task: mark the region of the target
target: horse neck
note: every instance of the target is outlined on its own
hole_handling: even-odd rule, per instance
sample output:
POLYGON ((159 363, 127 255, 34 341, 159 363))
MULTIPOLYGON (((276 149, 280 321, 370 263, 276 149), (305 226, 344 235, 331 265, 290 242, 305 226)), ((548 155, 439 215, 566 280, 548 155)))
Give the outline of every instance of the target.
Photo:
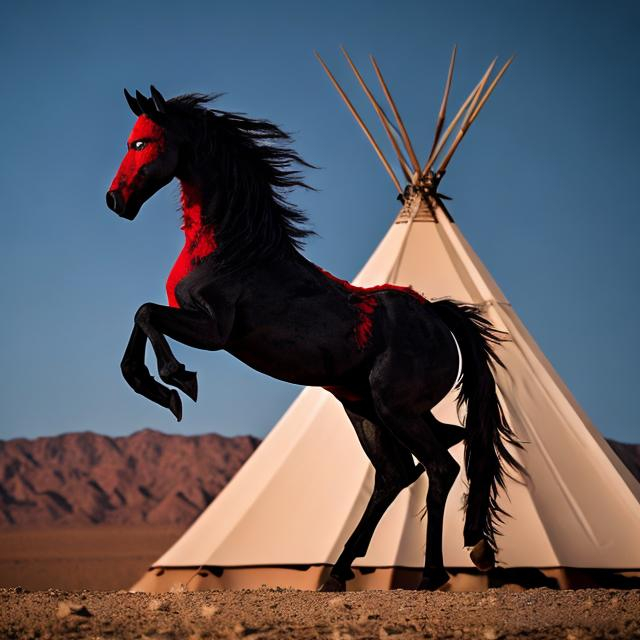
MULTIPOLYGON (((202 188, 196 181, 187 179, 180 179, 181 193, 181 199, 183 223, 181 228, 184 232, 186 241, 191 242, 195 241, 202 233, 204 228, 203 213, 206 210, 202 188)), ((212 234, 214 229, 211 229, 212 234)))
MULTIPOLYGON (((210 249, 209 253, 216 252, 218 269, 231 271, 254 268, 257 263, 275 258, 280 259, 296 258, 299 254, 282 227, 277 206, 268 188, 262 188, 258 182, 253 190, 246 183, 240 187, 228 183, 228 179, 221 175, 214 164, 206 161, 199 165, 192 166, 188 174, 178 176, 182 189, 183 228, 186 238, 185 246, 203 245, 199 253, 206 249, 210 249), (264 221, 250 220, 252 216, 265 216, 264 221)), ((249 173, 252 169, 236 169, 236 174, 249 173)))
POLYGON ((205 224, 205 213, 207 209, 207 203, 203 190, 196 181, 181 180, 181 194, 183 223, 181 228, 185 235, 185 244, 180 258, 188 257, 189 262, 193 263, 203 259, 216 252, 219 248, 213 224, 205 224))

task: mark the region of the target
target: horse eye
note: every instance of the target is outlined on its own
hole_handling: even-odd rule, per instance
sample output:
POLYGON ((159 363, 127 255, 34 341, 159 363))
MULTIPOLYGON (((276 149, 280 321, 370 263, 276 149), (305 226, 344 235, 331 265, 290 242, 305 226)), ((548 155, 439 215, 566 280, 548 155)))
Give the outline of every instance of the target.
POLYGON ((146 146, 146 142, 142 141, 137 141, 133 144, 133 148, 137 151, 139 151, 145 148, 146 146))

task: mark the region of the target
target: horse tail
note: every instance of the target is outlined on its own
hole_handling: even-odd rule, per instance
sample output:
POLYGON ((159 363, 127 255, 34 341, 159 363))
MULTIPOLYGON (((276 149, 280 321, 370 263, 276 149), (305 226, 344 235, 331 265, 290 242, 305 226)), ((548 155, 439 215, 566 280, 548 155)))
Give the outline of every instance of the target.
POLYGON ((473 546, 484 538, 495 553, 497 549, 495 536, 499 534, 498 526, 508 514, 498 504, 498 491, 505 486, 505 465, 522 474, 526 473, 522 466, 507 449, 506 443, 518 448, 523 448, 508 423, 497 395, 495 379, 493 373, 496 366, 505 367, 493 348, 505 340, 504 334, 494 328, 491 322, 482 315, 477 307, 445 299, 431 303, 434 309, 456 338, 462 356, 462 375, 457 384, 458 392, 458 410, 465 402, 467 406, 464 462, 469 486, 466 498, 466 517, 464 531, 465 546, 473 546))

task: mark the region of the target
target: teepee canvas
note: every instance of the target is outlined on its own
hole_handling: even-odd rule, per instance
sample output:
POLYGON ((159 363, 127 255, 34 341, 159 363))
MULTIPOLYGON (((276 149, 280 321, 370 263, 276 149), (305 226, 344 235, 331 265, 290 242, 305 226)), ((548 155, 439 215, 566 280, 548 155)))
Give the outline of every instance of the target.
MULTIPOLYGON (((388 96, 400 133, 370 96, 391 140, 410 186, 404 192, 404 207, 354 282, 361 287, 388 283, 409 285, 429 298, 449 297, 478 305, 497 328, 509 334, 499 353, 507 368, 496 372, 499 394, 512 428, 527 448, 513 452, 529 472, 529 477, 509 480, 502 501, 510 515, 502 527, 498 558, 503 573, 555 578, 565 587, 583 570, 627 571, 640 569, 640 486, 588 419, 534 341, 445 208, 435 189, 453 152, 508 66, 501 70, 485 92, 491 67, 443 134, 444 115, 453 66, 453 57, 433 148, 425 170, 415 166, 415 156, 392 99, 388 96), (439 153, 445 156, 437 172, 431 170, 439 153), (443 146, 453 133, 453 143, 446 153, 443 146), (403 143, 410 159, 400 150, 403 143)), ((258 587, 262 585, 314 589, 321 584, 363 512, 373 486, 373 471, 339 402, 321 388, 306 388, 231 482, 179 540, 135 584, 133 590, 162 591, 185 585, 187 589, 258 587)), ((424 561, 426 516, 424 510, 428 478, 424 475, 399 495, 378 526, 366 555, 354 563, 356 577, 347 588, 387 588, 417 584, 424 561)), ((465 478, 461 472, 449 496, 445 515, 444 563, 453 575, 452 588, 482 588, 492 579, 474 572, 462 539, 465 478)), ((433 410, 441 421, 460 425, 452 393, 433 410)), ((357 119, 364 125, 332 75, 331 78, 357 119)), ((460 463, 464 452, 461 443, 451 450, 460 463)), ((385 94, 387 89, 376 65, 385 94)))

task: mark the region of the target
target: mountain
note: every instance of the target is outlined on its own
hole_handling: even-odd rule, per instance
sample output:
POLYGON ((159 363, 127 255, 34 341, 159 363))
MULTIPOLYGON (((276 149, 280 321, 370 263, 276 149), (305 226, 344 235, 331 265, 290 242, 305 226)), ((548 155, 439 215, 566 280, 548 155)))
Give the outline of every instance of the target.
MULTIPOLYGON (((135 525, 142 523, 185 526, 191 523, 221 490, 258 446, 261 440, 250 436, 225 437, 215 434, 195 436, 170 435, 146 429, 125 437, 110 437, 89 432, 69 433, 53 437, 0 441, 0 528, 33 527, 47 527, 60 525, 107 524, 135 525)), ((640 480, 640 445, 626 444, 609 440, 610 445, 635 476, 640 480)))
POLYGON ((169 435, 148 429, 123 437, 111 437, 89 432, 69 433, 53 437, 0 441, 0 527, 37 527, 99 523, 130 525, 145 523, 161 525, 188 525, 209 504, 258 446, 261 440, 250 436, 225 437, 215 434, 192 436, 169 435))
POLYGON ((623 443, 613 440, 608 439, 607 441, 618 456, 635 477, 640 481, 640 444, 631 444, 623 443))

